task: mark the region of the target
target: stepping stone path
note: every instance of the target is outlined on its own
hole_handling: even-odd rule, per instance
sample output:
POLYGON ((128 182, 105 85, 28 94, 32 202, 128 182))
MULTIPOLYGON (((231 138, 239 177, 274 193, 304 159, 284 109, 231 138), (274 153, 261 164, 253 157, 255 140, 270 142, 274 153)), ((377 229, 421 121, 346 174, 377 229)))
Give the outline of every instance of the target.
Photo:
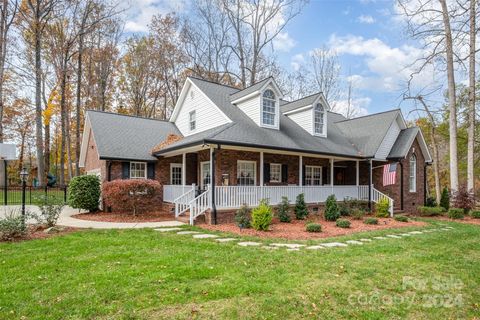
POLYGON ((238 240, 234 238, 217 238, 219 239, 214 239, 218 242, 223 242, 221 243, 225 242, 228 242, 238 240))
POLYGON ((414 235, 420 234, 423 234, 423 232, 419 231, 412 231, 407 233, 414 235))
POLYGON ((258 242, 254 242, 248 241, 246 242, 239 242, 238 245, 246 247, 247 246, 259 246, 262 244, 258 242))
POLYGON ((387 238, 382 236, 377 236, 372 238, 380 240, 385 240, 389 238, 387 238))
POLYGON ((396 235, 386 235, 386 237, 400 239, 398 238, 402 238, 400 236, 396 235))
POLYGON ((300 248, 306 246, 302 244, 283 243, 272 243, 274 244, 270 244, 270 246, 279 247, 284 247, 292 249, 300 248))
POLYGON ((326 248, 320 245, 313 245, 315 246, 310 246, 306 247, 306 249, 311 250, 325 249, 326 248))
POLYGON ((160 232, 164 232, 175 231, 182 230, 182 228, 176 227, 173 227, 169 228, 163 228, 153 229, 156 231, 160 232))
POLYGON ((404 233, 403 234, 399 234, 399 236, 402 236, 407 237, 412 236, 412 234, 404 233))
POLYGON ((348 245, 344 243, 334 242, 330 243, 322 243, 321 245, 325 247, 347 247, 348 245))
POLYGON ((363 239, 359 239, 359 241, 366 242, 370 242, 373 240, 369 239, 361 238, 363 239))
POLYGON ((287 251, 300 251, 300 249, 298 248, 287 248, 287 251))
POLYGON ((182 235, 197 234, 201 232, 193 231, 179 231, 181 232, 177 232, 177 234, 182 235))
POLYGON ((355 240, 349 240, 347 241, 346 242, 346 243, 356 245, 363 245, 363 242, 355 240))
POLYGON ((195 234, 197 235, 193 235, 193 238, 199 239, 212 238, 216 238, 220 237, 218 235, 208 234, 195 234))
POLYGON ((264 246, 260 247, 267 250, 277 250, 280 248, 278 247, 264 246))

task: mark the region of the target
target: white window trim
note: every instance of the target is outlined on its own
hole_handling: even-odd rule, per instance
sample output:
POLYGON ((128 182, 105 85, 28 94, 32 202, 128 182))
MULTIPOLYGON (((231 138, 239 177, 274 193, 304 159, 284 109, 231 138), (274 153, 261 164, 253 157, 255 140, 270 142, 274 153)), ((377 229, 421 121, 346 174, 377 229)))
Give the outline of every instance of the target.
POLYGON ((409 192, 415 193, 416 191, 417 193, 417 158, 415 154, 412 154, 409 159, 409 192), (415 159, 415 163, 414 168, 416 170, 412 170, 412 155, 415 159), (413 177, 413 189, 411 181, 413 177), (413 172, 413 176, 412 174, 413 172))
POLYGON ((257 163, 256 161, 246 160, 237 160, 237 172, 236 177, 237 181, 240 177, 239 176, 239 172, 238 168, 239 164, 243 163, 248 164, 254 164, 254 182, 253 186, 257 186, 257 163))
MULTIPOLYGON (((305 181, 303 181, 304 184, 308 186, 310 186, 306 184, 307 178, 311 178, 309 179, 313 180, 313 176, 311 177, 307 177, 307 168, 313 168, 311 169, 318 168, 320 169, 320 187, 323 183, 323 167, 321 166, 310 165, 306 165, 305 168, 305 181)), ((313 183, 312 186, 314 186, 313 183)), ((312 172, 313 174, 313 169, 312 172)))
POLYGON ((278 163, 270 163, 270 183, 281 183, 282 181, 282 164, 278 163), (271 174, 272 170, 272 166, 278 166, 279 168, 279 179, 278 181, 272 180, 272 176, 271 174))
POLYGON ((326 106, 322 104, 324 110, 323 112, 324 118, 323 132, 321 133, 317 133, 315 130, 315 108, 318 103, 320 103, 321 105, 321 102, 316 102, 313 104, 312 113, 312 132, 314 136, 323 137, 327 137, 327 125, 328 119, 327 114, 327 110, 326 106))
POLYGON ((260 122, 259 122, 261 127, 276 129, 280 128, 279 127, 279 123, 280 101, 279 95, 274 88, 268 87, 261 92, 260 99, 260 122), (266 90, 272 90, 275 96, 275 110, 274 125, 266 124, 263 121, 263 99, 264 99, 263 95, 266 90))
POLYGON ((146 162, 130 162, 129 165, 129 178, 132 179, 142 179, 142 177, 132 177, 132 164, 143 164, 145 167, 144 171, 144 175, 143 179, 147 179, 147 167, 148 167, 146 162))
POLYGON ((196 131, 197 127, 196 114, 196 110, 191 110, 188 114, 188 127, 190 132, 192 132, 196 131), (195 127, 192 130, 192 123, 193 121, 195 127), (193 119, 194 118, 192 122, 192 115, 194 116, 193 119))
MULTIPOLYGON (((210 164, 210 162, 211 161, 203 161, 201 162, 200 163, 200 187, 202 188, 206 187, 204 185, 203 179, 204 169, 204 165, 206 164, 210 164)), ((211 179, 211 172, 210 174, 210 181, 211 179)), ((210 165, 209 166, 208 165, 210 171, 210 165)))
MULTIPOLYGON (((173 185, 173 178, 172 169, 174 168, 178 168, 182 169, 182 163, 170 163, 170 184, 173 185)), ((183 174, 183 173, 184 172, 180 173, 183 174)), ((182 183, 179 184, 182 185, 182 183)), ((181 179, 183 178, 182 176, 181 179)))

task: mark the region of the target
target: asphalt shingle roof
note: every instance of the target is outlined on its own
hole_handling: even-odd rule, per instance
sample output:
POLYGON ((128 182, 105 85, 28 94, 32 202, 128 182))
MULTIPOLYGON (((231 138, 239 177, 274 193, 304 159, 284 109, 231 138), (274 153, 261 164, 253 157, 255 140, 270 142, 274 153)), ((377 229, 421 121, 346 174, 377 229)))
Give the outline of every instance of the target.
POLYGON ((89 110, 87 116, 91 126, 99 155, 101 159, 122 159, 131 160, 152 161, 157 159, 151 153, 151 149, 166 138, 170 134, 182 135, 172 122, 136 117, 112 113, 89 110))
POLYGON ((284 113, 295 110, 296 109, 310 105, 312 105, 315 100, 321 95, 321 93, 317 93, 312 95, 281 105, 281 112, 284 113))
POLYGON ((240 90, 231 95, 231 101, 233 101, 248 95, 252 93, 261 89, 265 84, 265 83, 269 81, 273 77, 269 77, 248 87, 242 90, 240 90))
POLYGON ((412 128, 402 129, 387 158, 388 159, 395 159, 404 158, 408 153, 409 149, 420 130, 418 127, 410 127, 412 128))

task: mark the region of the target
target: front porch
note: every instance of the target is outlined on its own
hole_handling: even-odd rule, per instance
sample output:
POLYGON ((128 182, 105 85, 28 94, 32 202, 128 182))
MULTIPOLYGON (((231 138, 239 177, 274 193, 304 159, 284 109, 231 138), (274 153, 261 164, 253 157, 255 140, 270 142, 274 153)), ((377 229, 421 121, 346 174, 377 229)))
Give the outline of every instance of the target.
POLYGON ((280 204, 282 197, 286 197, 293 204, 297 196, 303 192, 307 204, 312 205, 324 203, 329 195, 334 194, 338 200, 355 199, 376 202, 382 198, 388 198, 390 205, 390 213, 393 214, 393 200, 373 187, 372 178, 371 162, 357 159, 350 159, 339 157, 326 157, 321 155, 303 154, 270 150, 256 150, 252 148, 237 148, 226 146, 203 146, 198 150, 189 150, 162 159, 173 159, 169 164, 170 170, 170 184, 163 185, 163 202, 174 204, 176 217, 189 211, 191 223, 198 216, 211 209, 215 214, 217 210, 232 210, 240 208, 244 204, 250 207, 257 206, 261 199, 268 199, 271 205, 280 204))

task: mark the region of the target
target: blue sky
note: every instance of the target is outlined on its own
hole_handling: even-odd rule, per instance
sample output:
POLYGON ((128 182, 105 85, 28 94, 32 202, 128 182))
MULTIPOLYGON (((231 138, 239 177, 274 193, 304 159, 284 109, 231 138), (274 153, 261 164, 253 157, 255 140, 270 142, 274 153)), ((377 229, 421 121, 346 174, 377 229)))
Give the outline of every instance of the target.
MULTIPOLYGON (((274 47, 275 53, 284 68, 294 68, 297 64, 309 60, 309 51, 322 46, 327 46, 336 51, 339 56, 342 68, 342 76, 354 78, 354 104, 363 113, 372 113, 400 107, 401 95, 405 88, 405 81, 412 70, 407 66, 422 54, 422 50, 405 35, 405 30, 401 20, 395 13, 395 1, 369 0, 336 1, 332 0, 311 0, 299 15, 287 25, 274 47)), ((135 32, 145 31, 152 14, 174 11, 187 14, 190 6, 188 0, 132 0, 132 5, 127 14, 126 31, 135 32)), ((431 81, 432 76, 427 73, 417 80, 418 88, 431 81)), ((408 105, 404 103, 402 107, 408 110, 408 105)))

